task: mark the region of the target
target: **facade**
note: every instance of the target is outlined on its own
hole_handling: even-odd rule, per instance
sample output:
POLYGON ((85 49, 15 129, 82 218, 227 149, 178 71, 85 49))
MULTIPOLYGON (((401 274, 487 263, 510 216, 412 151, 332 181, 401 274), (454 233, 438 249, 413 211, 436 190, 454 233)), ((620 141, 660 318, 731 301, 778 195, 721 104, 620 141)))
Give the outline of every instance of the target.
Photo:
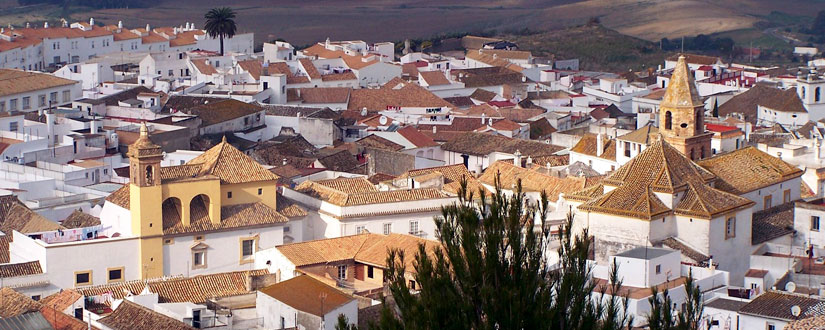
POLYGON ((39 111, 60 105, 68 104, 81 97, 82 87, 81 82, 58 77, 50 74, 11 69, 0 69, 0 113, 17 111, 28 112, 39 111))
POLYGON ((353 297, 310 276, 300 276, 260 289, 257 293, 255 308, 259 317, 263 318, 263 326, 268 329, 312 329, 335 330, 338 316, 343 315, 347 317, 349 324, 358 324, 358 301, 353 297))

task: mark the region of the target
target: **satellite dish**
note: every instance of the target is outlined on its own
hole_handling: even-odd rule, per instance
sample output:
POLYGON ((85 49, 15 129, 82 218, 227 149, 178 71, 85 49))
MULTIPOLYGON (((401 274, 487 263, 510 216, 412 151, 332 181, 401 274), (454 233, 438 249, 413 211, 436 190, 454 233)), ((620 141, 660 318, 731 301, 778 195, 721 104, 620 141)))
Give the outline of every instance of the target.
POLYGON ((800 306, 796 305, 795 305, 791 307, 791 312, 794 317, 798 317, 801 313, 801 309, 800 306))
POLYGON ((788 282, 785 287, 785 291, 790 292, 795 292, 796 288, 796 284, 793 282, 788 282))
POLYGON ((387 117, 383 116, 382 115, 379 119, 379 123, 382 125, 386 125, 387 123, 387 117))

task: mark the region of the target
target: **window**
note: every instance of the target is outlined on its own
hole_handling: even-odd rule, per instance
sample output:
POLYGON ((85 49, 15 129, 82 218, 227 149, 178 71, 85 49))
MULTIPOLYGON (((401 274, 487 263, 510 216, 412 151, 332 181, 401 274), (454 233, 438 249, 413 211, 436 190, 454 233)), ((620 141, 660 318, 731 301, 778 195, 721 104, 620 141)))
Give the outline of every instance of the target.
POLYGON ((31 107, 31 98, 27 96, 22 98, 22 109, 30 109, 31 107))
POLYGON ((811 221, 810 230, 813 231, 819 231, 820 229, 820 217, 818 216, 811 216, 811 221))
POLYGON ((671 130, 672 128, 672 113, 669 111, 668 110, 665 114, 665 127, 667 130, 671 130))
POLYGON ((232 192, 230 191, 228 192, 227 193, 227 198, 230 198, 231 200, 232 196, 232 192))
POLYGON ((384 223, 383 226, 383 234, 385 235, 389 235, 392 231, 392 223, 384 223))
POLYGON ((366 230, 364 225, 357 225, 355 228, 356 234, 360 234, 365 232, 366 230))
POLYGON ((17 132, 19 128, 19 123, 15 121, 16 122, 10 122, 9 126, 9 130, 13 132, 17 132))
POLYGON ((9 102, 9 110, 12 111, 16 111, 17 109, 17 99, 11 99, 9 102))
POLYGON ((258 195, 262 195, 263 190, 262 188, 258 188, 258 195))
POLYGON ((631 151, 630 143, 629 142, 625 142, 624 145, 624 153, 625 157, 630 157, 631 151))
POLYGON ((409 224, 410 228, 409 229, 409 233, 412 235, 418 235, 419 231, 419 222, 416 220, 411 220, 409 224))
POLYGON ((83 308, 75 308, 74 313, 74 317, 78 319, 82 320, 82 314, 83 308))
POLYGON ((170 245, 174 243, 174 240, 170 238, 166 239, 164 239, 164 245, 170 245))
POLYGON ((409 288, 412 290, 416 290, 416 282, 413 280, 409 280, 409 288))
POLYGON ((791 191, 792 190, 788 189, 783 192, 783 203, 787 203, 791 201, 791 191))
POLYGON ((71 93, 69 90, 66 90, 62 91, 62 98, 64 103, 67 103, 71 101, 71 93))
POLYGON ((821 93, 820 94, 821 88, 822 87, 817 87, 816 86, 814 95, 815 100, 813 101, 818 102, 820 101, 820 97, 821 93))
POLYGON ((174 72, 171 68, 169 71, 168 69, 168 76, 174 76, 174 72))
POLYGON ((39 301, 41 299, 41 295, 34 295, 30 297, 32 298, 31 299, 35 301, 39 301))
POLYGON ((5 101, 0 101, 0 112, 5 112, 6 110, 6 105, 5 101))
POLYGON ((75 287, 79 286, 90 285, 92 284, 92 271, 90 270, 88 271, 82 271, 76 272, 74 273, 75 277, 75 287))
POLYGON ((197 251, 193 251, 193 260, 192 258, 193 269, 204 268, 206 268, 206 251, 204 250, 199 250, 197 251))
POLYGON ((58 93, 56 92, 52 92, 51 91, 49 100, 52 102, 56 103, 58 102, 57 99, 58 93))
POLYGON ((725 228, 725 239, 735 237, 735 233, 736 219, 735 217, 730 217, 726 219, 725 228))
POLYGON ((767 209, 771 207, 772 205, 772 196, 770 195, 766 195, 768 196, 764 196, 763 202, 763 209, 767 209))
POLYGON ((202 241, 204 240, 204 236, 202 235, 199 235, 195 236, 194 240, 197 241, 202 241))
POLYGON ((338 268, 338 279, 346 279, 347 277, 347 266, 345 265, 339 265, 338 268))
POLYGON ((372 266, 367 266, 367 277, 370 278, 374 278, 374 267, 372 266))
POLYGON ((118 268, 111 268, 107 269, 108 275, 107 279, 109 283, 123 281, 124 277, 124 270, 123 266, 118 268))
POLYGON ((251 261, 254 256, 255 248, 257 237, 249 237, 245 238, 241 238, 241 249, 240 254, 241 262, 247 261, 251 261))
POLYGON ((766 323, 766 330, 776 330, 776 329, 775 325, 770 323, 766 323))
POLYGON ((38 106, 40 107, 42 107, 46 106, 46 95, 44 94, 38 96, 38 106))

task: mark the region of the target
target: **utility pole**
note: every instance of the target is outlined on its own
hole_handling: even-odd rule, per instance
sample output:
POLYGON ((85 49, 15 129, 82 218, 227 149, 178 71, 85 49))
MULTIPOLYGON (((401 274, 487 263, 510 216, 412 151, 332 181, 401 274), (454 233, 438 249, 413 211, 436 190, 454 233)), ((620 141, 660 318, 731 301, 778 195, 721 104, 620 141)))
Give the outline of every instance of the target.
POLYGON ((681 53, 684 54, 684 36, 682 36, 681 41, 681 53))

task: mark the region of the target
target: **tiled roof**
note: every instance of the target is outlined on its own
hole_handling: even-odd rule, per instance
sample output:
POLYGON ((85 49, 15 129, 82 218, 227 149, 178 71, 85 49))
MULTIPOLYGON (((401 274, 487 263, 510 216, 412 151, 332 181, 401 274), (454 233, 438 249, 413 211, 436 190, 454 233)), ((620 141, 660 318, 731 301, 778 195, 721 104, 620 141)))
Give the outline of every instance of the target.
POLYGON ((188 165, 193 165, 197 164, 201 165, 200 175, 204 175, 208 174, 216 176, 220 178, 222 183, 242 183, 264 181, 274 181, 278 179, 276 175, 270 172, 257 162, 225 141, 186 163, 188 165))
POLYGON ((564 196, 567 200, 571 200, 581 202, 586 202, 599 197, 604 194, 604 186, 601 184, 597 184, 587 188, 567 194, 564 196))
POLYGON ((396 178, 396 176, 384 173, 376 173, 368 178, 368 180, 372 183, 377 185, 378 184, 382 182, 396 178))
MULTIPOLYGON (((455 69, 450 72, 453 80, 464 83, 465 88, 484 87, 489 87, 524 83, 524 77, 519 71, 515 71, 504 67, 493 66, 493 67, 469 69, 455 69)), ((510 67, 521 69, 521 67, 510 63, 510 67)))
POLYGON ((45 89, 63 86, 78 84, 78 82, 73 80, 58 77, 50 74, 44 73, 25 71, 14 69, 0 69, 0 97, 24 93, 32 92, 45 89))
POLYGON ((108 328, 115 330, 156 330, 160 329, 175 330, 194 330, 195 328, 189 326, 182 322, 127 300, 123 300, 118 307, 110 314, 100 319, 99 322, 108 328))
POLYGON ((408 126, 401 129, 397 130, 398 135, 399 134, 416 147, 419 148, 432 147, 440 145, 431 138, 417 130, 412 126, 408 126))
POLYGON ((793 88, 785 90, 763 84, 757 84, 748 90, 733 97, 729 100, 718 107, 719 116, 722 117, 735 113, 739 113, 743 115, 745 120, 754 124, 757 122, 758 114, 758 106, 761 105, 778 111, 799 112, 804 112, 805 109, 793 88))
POLYGON ((583 177, 569 177, 561 178, 554 176, 541 173, 533 169, 528 169, 514 165, 511 161, 497 161, 489 166, 477 180, 491 186, 495 186, 495 179, 499 178, 502 189, 514 190, 519 180, 521 181, 523 191, 530 192, 546 192, 549 200, 554 202, 558 200, 560 195, 572 193, 586 188, 586 179, 583 177))
POLYGON ((327 74, 321 76, 322 81, 338 81, 353 80, 357 80, 357 77, 353 71, 344 71, 346 72, 327 74))
POLYGON ((683 56, 679 56, 664 96, 660 104, 660 108, 688 108, 692 109, 704 105, 696 88, 693 76, 683 56))
POLYGON ((64 289, 56 293, 51 295, 44 298, 40 300, 40 303, 47 307, 54 309, 61 312, 65 310, 70 306, 83 297, 82 295, 75 290, 71 289, 64 289))
POLYGON ((710 259, 710 257, 698 251, 684 242, 676 238, 672 237, 668 237, 654 245, 662 244, 661 245, 681 252, 683 262, 685 262, 685 258, 687 258, 690 264, 699 265, 706 261, 710 259))
POLYGON ((261 61, 256 59, 250 59, 248 60, 238 61, 237 63, 242 69, 250 74, 254 79, 259 80, 263 72, 263 66, 261 61))
POLYGON ((41 307, 39 303, 22 294, 17 292, 10 288, 6 287, 2 287, 0 290, 0 312, 0 318, 6 318, 30 312, 38 311, 41 307))
POLYGON ((676 214, 692 217, 710 219, 720 214, 742 207, 755 205, 753 201, 740 196, 714 189, 701 183, 688 182, 688 188, 685 195, 673 209, 676 214))
POLYGON ((221 219, 219 223, 213 223, 209 215, 207 203, 201 198, 195 198, 190 205, 190 222, 188 226, 182 223, 177 207, 168 203, 163 203, 163 234, 170 235, 204 232, 233 228, 237 228, 284 223, 288 221, 286 217, 262 202, 238 204, 221 207, 221 219))
POLYGON ((503 136, 490 134, 468 132, 457 136, 441 146, 443 150, 459 153, 481 156, 486 156, 493 152, 500 152, 512 154, 519 150, 524 157, 533 156, 531 157, 550 155, 564 149, 561 147, 540 142, 520 139, 508 138, 503 136))
POLYGON ((477 88, 470 96, 471 99, 479 100, 480 101, 485 102, 485 103, 490 101, 498 95, 494 92, 489 91, 479 88, 477 88))
POLYGON ((510 62, 504 58, 485 53, 480 49, 478 50, 469 50, 465 56, 465 58, 475 60, 486 64, 495 67, 502 67, 517 73, 522 71, 523 68, 517 65, 510 62))
POLYGON ((448 102, 452 104, 456 107, 469 107, 474 105, 475 104, 469 96, 458 96, 454 97, 444 97, 443 99, 448 102))
POLYGON ((790 323, 786 324, 783 330, 818 330, 825 329, 825 316, 819 315, 792 321, 790 323))
POLYGON ((276 199, 276 203, 277 207, 276 211, 282 215, 288 218, 297 218, 306 216, 308 214, 307 211, 290 200, 284 197, 280 194, 278 194, 276 199))
POLYGON ((263 108, 257 105, 240 101, 233 99, 226 99, 221 101, 213 102, 185 109, 179 109, 181 112, 198 116, 202 121, 201 127, 205 127, 233 120, 239 118, 256 114, 262 112, 263 108))
POLYGON ((99 218, 90 215, 79 210, 74 210, 70 216, 63 220, 62 225, 68 229, 88 227, 93 226, 100 225, 101 223, 99 218))
POLYGON ((362 234, 281 245, 276 248, 297 267, 308 266, 319 264, 333 263, 348 260, 352 260, 385 268, 389 249, 399 249, 405 252, 408 272, 413 270, 412 263, 417 252, 419 244, 425 245, 431 254, 439 246, 438 242, 403 234, 394 234, 386 235, 367 233, 362 234))
POLYGON ((384 87, 377 89, 357 89, 352 91, 350 97, 347 110, 361 110, 365 108, 369 111, 383 111, 388 109, 388 107, 448 107, 452 109, 453 105, 420 86, 414 84, 402 82, 389 89, 384 87))
POLYGON ((157 278, 145 280, 137 280, 94 286, 84 287, 75 289, 84 296, 94 296, 106 293, 111 293, 114 299, 123 299, 127 293, 137 295, 148 285, 150 291, 158 294, 160 303, 184 302, 203 303, 212 298, 234 296, 249 293, 246 286, 247 277, 269 274, 267 270, 262 270, 241 271, 202 275, 186 277, 157 278))
POLYGON ((794 231, 793 227, 794 215, 794 203, 786 203, 753 213, 752 218, 752 244, 755 245, 786 235, 792 234, 794 231))
POLYGON ((798 305, 801 309, 800 317, 818 316, 822 315, 822 307, 825 303, 821 300, 809 297, 805 295, 772 291, 767 291, 754 299, 739 310, 740 314, 752 315, 790 321, 798 318, 791 314, 791 307, 798 305))
POLYGON ((439 190, 430 188, 420 189, 366 192, 348 193, 311 181, 305 181, 295 188, 296 191, 303 193, 339 206, 349 206, 375 204, 390 203, 406 201, 414 201, 445 198, 449 197, 439 190))
POLYGON ((311 276, 303 275, 260 289, 260 293, 267 295, 296 310, 314 315, 323 317, 325 313, 354 300, 354 297, 322 282, 316 279, 311 276), (324 296, 323 301, 317 297, 324 296))
POLYGON ((202 58, 195 58, 191 60, 191 62, 200 73, 206 75, 211 75, 217 73, 217 72, 216 68, 209 63, 208 59, 202 58))
MULTIPOLYGON (((348 103, 352 89, 348 87, 326 87, 324 88, 299 88, 295 89, 296 95, 304 103, 317 104, 340 103, 348 103)), ((309 112, 305 112, 305 114, 309 114, 309 112)))
POLYGON ((587 202, 579 206, 579 210, 590 212, 613 214, 647 220, 652 220, 657 217, 672 212, 650 189, 649 187, 641 184, 628 184, 616 188, 601 196, 587 202))
POLYGON ((429 86, 448 85, 450 84, 450 82, 442 71, 424 71, 419 73, 419 77, 423 79, 429 86))
POLYGON ((24 276, 42 274, 43 272, 39 261, 31 261, 29 262, 0 264, 0 278, 6 278, 24 276))
POLYGON ((129 186, 125 184, 124 186, 113 192, 107 196, 105 200, 126 209, 130 209, 130 199, 129 186))
POLYGON ((391 141, 387 139, 374 134, 372 134, 360 139, 354 142, 359 146, 372 148, 393 151, 399 151, 405 149, 405 147, 401 145, 391 141))
POLYGON ((321 149, 317 155, 317 161, 325 168, 329 169, 329 170, 345 172, 356 173, 362 165, 350 151, 345 149, 328 149, 321 149))
POLYGON ((348 55, 341 51, 335 51, 326 49, 323 44, 318 43, 301 51, 308 56, 316 56, 319 58, 332 59, 337 58, 341 58, 350 69, 358 70, 370 65, 380 62, 377 59, 369 60, 365 57, 348 55))
POLYGON ((671 193, 685 187, 688 181, 695 180, 704 183, 710 182, 716 178, 712 173, 704 169, 688 159, 676 149, 662 139, 659 139, 627 163, 619 168, 603 182, 616 186, 626 183, 638 183, 650 186, 653 191, 671 193))
POLYGON ((740 195, 801 176, 804 172, 798 168, 753 147, 747 147, 699 161, 698 164, 718 177, 716 188, 733 194, 740 195))
MULTIPOLYGON (((591 156, 597 156, 597 148, 598 139, 596 134, 586 133, 570 151, 581 154, 591 156)), ((602 140, 603 148, 602 154, 598 157, 609 160, 614 161, 616 160, 616 140, 603 136, 602 140)))
POLYGON ((768 270, 756 269, 750 269, 745 273, 745 277, 762 278, 764 278, 769 272, 768 270))
POLYGON ((518 60, 529 60, 532 56, 531 52, 527 51, 514 50, 496 49, 483 49, 483 48, 479 50, 484 54, 491 55, 495 55, 499 58, 511 59, 518 60))
POLYGON ((444 191, 454 195, 458 195, 461 185, 461 180, 466 180, 467 184, 466 189, 477 197, 480 191, 487 195, 493 193, 481 184, 479 180, 472 175, 463 164, 450 165, 411 170, 402 174, 397 178, 404 178, 411 177, 419 179, 424 175, 433 174, 439 174, 443 176, 444 180, 444 184, 442 188, 444 191))
POLYGON ((515 108, 497 108, 492 106, 488 103, 485 104, 474 106, 468 109, 465 113, 466 116, 480 117, 482 114, 490 118, 504 118, 515 122, 522 123, 527 122, 546 113, 546 109, 534 108, 523 109, 515 108))
POLYGON ((12 236, 10 235, 4 235, 0 236, 0 264, 10 263, 10 252, 9 245, 12 240, 12 236))
POLYGON ((530 129, 530 138, 534 140, 546 138, 548 137, 553 133, 557 131, 547 119, 543 117, 529 123, 530 129))
POLYGON ((56 230, 65 228, 56 222, 49 220, 31 210, 23 204, 18 202, 10 205, 4 218, 0 224, 0 231, 6 233, 10 233, 14 230, 24 234, 48 231, 56 230))
POLYGON ((649 124, 648 125, 621 136, 617 138, 619 140, 632 142, 641 144, 645 145, 649 145, 652 141, 650 134, 658 134, 658 128, 649 124))
POLYGON ((521 125, 512 121, 507 119, 503 119, 494 123, 490 127, 497 130, 508 131, 513 131, 521 129, 521 125))
POLYGON ((374 192, 379 190, 364 177, 350 178, 341 177, 339 178, 316 181, 314 182, 340 191, 348 194, 366 192, 374 192))
POLYGON ((311 79, 317 79, 321 78, 321 75, 310 59, 306 58, 301 58, 300 57, 299 62, 301 66, 310 78, 311 79))

